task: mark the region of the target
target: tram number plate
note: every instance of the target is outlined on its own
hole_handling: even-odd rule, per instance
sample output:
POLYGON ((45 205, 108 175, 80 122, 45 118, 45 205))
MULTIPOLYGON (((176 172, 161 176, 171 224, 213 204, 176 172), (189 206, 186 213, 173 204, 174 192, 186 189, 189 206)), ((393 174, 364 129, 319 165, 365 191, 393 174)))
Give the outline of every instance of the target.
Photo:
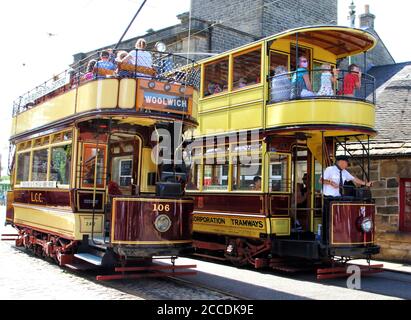
POLYGON ((162 212, 169 212, 170 210, 170 204, 160 204, 154 203, 153 206, 153 211, 162 212))

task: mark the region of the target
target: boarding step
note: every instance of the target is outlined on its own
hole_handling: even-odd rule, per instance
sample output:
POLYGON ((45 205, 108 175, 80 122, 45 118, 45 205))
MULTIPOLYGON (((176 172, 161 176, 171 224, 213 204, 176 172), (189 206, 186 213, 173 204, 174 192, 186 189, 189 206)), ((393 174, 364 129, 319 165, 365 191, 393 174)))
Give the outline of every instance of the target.
POLYGON ((99 266, 94 265, 79 259, 74 259, 76 260, 71 263, 68 263, 64 265, 66 267, 72 270, 79 271, 86 271, 95 269, 99 267, 99 266))
POLYGON ((94 255, 89 253, 76 253, 78 254, 74 254, 74 257, 87 262, 96 266, 101 266, 102 264, 103 258, 99 256, 94 255))
POLYGON ((14 233, 12 234, 1 234, 0 237, 0 241, 14 241, 18 239, 19 235, 20 234, 16 234, 14 233))

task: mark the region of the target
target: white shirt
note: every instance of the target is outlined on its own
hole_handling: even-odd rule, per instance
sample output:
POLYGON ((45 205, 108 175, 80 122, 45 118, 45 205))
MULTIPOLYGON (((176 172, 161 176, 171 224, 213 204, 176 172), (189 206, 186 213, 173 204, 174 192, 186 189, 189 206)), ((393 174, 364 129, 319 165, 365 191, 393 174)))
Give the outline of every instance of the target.
POLYGON ((134 50, 132 51, 131 51, 129 55, 131 57, 128 63, 134 65, 151 68, 152 66, 152 58, 151 53, 143 50, 137 50, 139 51, 134 50), (136 56, 137 58, 137 64, 136 61, 136 56))
MULTIPOLYGON (((340 171, 335 165, 330 167, 329 167, 325 170, 324 175, 324 180, 330 180, 337 184, 338 186, 340 183, 340 171)), ((335 188, 332 186, 328 184, 324 184, 323 187, 323 191, 325 196, 340 197, 341 195, 339 188, 335 188)), ((346 181, 353 181, 355 178, 346 170, 342 170, 343 185, 346 181)))

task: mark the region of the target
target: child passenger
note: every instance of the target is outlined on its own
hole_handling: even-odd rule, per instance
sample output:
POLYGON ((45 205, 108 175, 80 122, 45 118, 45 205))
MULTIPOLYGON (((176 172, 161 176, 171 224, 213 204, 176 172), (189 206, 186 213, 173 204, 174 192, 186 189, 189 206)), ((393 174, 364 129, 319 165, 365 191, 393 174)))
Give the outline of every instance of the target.
POLYGON ((317 94, 319 96, 334 96, 333 83, 336 83, 337 79, 338 71, 337 69, 332 70, 331 65, 329 64, 323 64, 321 68, 322 72, 321 77, 321 85, 320 89, 317 94))
POLYGON ((361 81, 362 73, 358 65, 352 63, 349 67, 349 73, 345 75, 344 80, 343 88, 343 92, 344 96, 348 96, 353 97, 355 96, 355 90, 361 88, 361 81))

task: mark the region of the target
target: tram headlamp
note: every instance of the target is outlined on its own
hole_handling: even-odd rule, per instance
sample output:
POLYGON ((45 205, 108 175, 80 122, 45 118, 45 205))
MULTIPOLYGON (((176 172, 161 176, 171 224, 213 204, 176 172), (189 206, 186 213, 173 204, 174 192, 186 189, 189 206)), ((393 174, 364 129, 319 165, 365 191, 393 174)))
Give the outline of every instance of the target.
POLYGON ((373 221, 369 218, 364 218, 361 222, 361 229, 366 233, 368 233, 372 231, 373 227, 373 221))
POLYGON ((163 215, 159 215, 155 220, 154 225, 157 230, 162 233, 163 233, 169 230, 171 226, 172 223, 170 219, 167 215, 161 214, 163 215))

